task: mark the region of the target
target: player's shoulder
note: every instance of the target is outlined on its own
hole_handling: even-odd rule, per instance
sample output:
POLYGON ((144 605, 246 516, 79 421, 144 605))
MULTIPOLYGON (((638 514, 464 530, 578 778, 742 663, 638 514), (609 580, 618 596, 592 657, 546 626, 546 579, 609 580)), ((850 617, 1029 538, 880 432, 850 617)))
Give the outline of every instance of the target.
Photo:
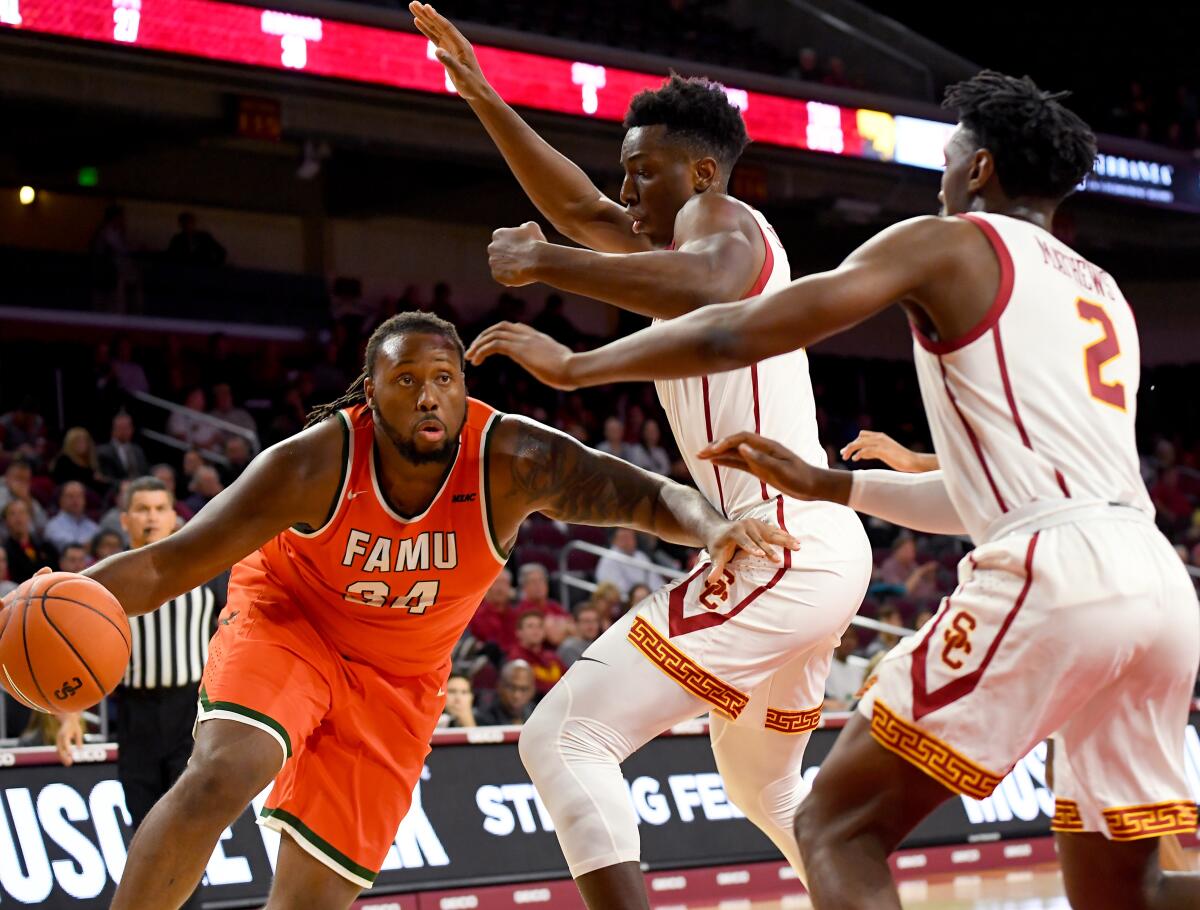
POLYGON ((350 420, 343 412, 337 412, 264 450, 258 457, 264 460, 266 467, 291 479, 299 478, 314 479, 327 472, 340 473, 352 430, 350 420))
POLYGON ((753 210, 746 204, 725 193, 707 192, 693 195, 680 210, 676 218, 676 238, 678 244, 681 234, 692 239, 711 234, 732 232, 757 233, 757 223, 753 210))
POLYGON ((953 216, 927 215, 913 217, 896 223, 878 233, 857 252, 872 254, 883 253, 913 261, 937 260, 944 262, 980 254, 989 255, 989 243, 983 231, 969 219, 953 216))
POLYGON ((571 440, 569 436, 542 423, 519 415, 498 413, 489 435, 489 456, 526 461, 547 462, 553 458, 556 448, 571 440))

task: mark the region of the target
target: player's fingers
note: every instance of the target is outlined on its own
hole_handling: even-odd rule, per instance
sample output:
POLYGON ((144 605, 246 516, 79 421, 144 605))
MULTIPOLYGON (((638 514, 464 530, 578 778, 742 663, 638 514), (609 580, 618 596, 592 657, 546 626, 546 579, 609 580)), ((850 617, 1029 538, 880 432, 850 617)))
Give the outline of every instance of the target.
POLYGON ((49 567, 42 567, 34 573, 35 577, 41 575, 50 574, 53 570, 49 567))
POLYGON ((699 451, 698 455, 702 458, 711 458, 720 453, 736 449, 750 434, 746 432, 739 432, 713 442, 708 445, 699 451))
POLYGON ((742 471, 749 471, 750 469, 745 461, 735 453, 706 459, 715 465, 742 471))
POLYGON ((73 766, 73 758, 67 738, 62 735, 60 730, 60 734, 56 739, 56 750, 61 764, 67 767, 73 766))
POLYGON ((760 553, 773 562, 781 562, 782 557, 778 549, 770 544, 766 539, 763 528, 759 526, 757 522, 751 522, 747 528, 747 534, 751 540, 755 543, 760 553))
POLYGON ((477 347, 474 353, 468 360, 474 365, 478 366, 487 359, 493 356, 508 356, 512 357, 512 350, 511 345, 507 341, 496 339, 487 342, 477 347))
POLYGON ((737 549, 731 546, 726 546, 721 548, 719 552, 710 552, 711 566, 710 570, 706 577, 706 581, 710 583, 714 583, 721 580, 726 567, 732 555, 737 549))
POLYGON ((738 547, 750 554, 759 557, 768 557, 768 552, 762 548, 752 533, 752 526, 739 525, 733 532, 733 538, 738 547))
POLYGON ((794 536, 782 529, 764 522, 760 522, 761 532, 765 542, 785 547, 791 550, 800 550, 800 543, 794 536))

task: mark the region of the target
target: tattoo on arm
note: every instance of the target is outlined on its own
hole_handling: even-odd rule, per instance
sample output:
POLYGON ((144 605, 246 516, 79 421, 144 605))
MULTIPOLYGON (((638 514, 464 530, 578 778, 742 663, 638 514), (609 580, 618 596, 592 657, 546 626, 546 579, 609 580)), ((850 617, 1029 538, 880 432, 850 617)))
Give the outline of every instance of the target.
POLYGON ((653 531, 658 525, 663 480, 619 459, 585 447, 570 437, 530 423, 523 423, 511 466, 513 488, 538 510, 563 521, 602 526, 629 526, 653 531))

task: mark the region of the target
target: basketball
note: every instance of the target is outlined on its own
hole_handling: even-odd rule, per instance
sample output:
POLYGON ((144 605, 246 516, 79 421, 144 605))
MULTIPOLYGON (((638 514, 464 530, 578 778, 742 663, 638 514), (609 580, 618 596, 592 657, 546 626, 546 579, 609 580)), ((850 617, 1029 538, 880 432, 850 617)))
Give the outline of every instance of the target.
POLYGON ((10 607, 0 619, 0 681, 7 692, 30 708, 47 713, 75 712, 91 707, 112 691, 123 676, 130 657, 130 629, 126 614, 114 596, 99 583, 75 573, 57 572, 31 577, 17 589, 10 607))

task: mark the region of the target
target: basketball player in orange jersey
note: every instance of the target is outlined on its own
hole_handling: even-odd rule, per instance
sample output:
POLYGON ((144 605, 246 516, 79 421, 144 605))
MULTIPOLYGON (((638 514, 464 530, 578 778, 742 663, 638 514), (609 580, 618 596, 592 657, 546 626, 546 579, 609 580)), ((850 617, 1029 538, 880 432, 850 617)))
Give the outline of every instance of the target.
POLYGON ((1092 169, 1096 142, 1085 123, 1030 81, 986 71, 948 91, 947 104, 960 118, 947 144, 940 217, 914 218, 881 232, 832 270, 747 302, 710 307, 581 355, 523 326, 502 324, 483 332, 467 354, 473 362, 506 353, 548 384, 564 389, 632 379, 665 379, 740 367, 834 335, 897 303, 913 325, 915 362, 940 469, 922 474, 829 471, 756 434, 743 432, 705 448, 703 458, 750 474, 794 497, 842 503, 920 531, 970 534, 978 547, 959 565, 960 584, 925 628, 890 651, 797 813, 796 831, 815 906, 824 910, 900 908, 886 857, 921 819, 954 793, 984 798, 1031 747, 1053 734, 1057 840, 1068 898, 1077 910, 1179 910, 1200 906, 1200 876, 1162 871, 1159 839, 1195 830, 1198 816, 1183 766, 1184 731, 1200 650, 1200 610, 1187 571, 1154 523, 1152 504, 1139 474, 1134 427, 1140 356, 1133 314, 1112 277, 1057 240, 1050 231, 1056 208, 1092 169))
POLYGON ((521 522, 535 510, 568 522, 632 527, 684 545, 709 547, 720 574, 738 546, 765 560, 776 545, 797 546, 786 533, 753 520, 728 521, 696 492, 597 451, 538 423, 499 413, 466 395, 462 344, 453 325, 427 314, 407 313, 386 321, 368 340, 365 371, 344 398, 315 412, 308 429, 259 455, 241 478, 178 532, 161 542, 107 559, 86 572, 113 592, 131 615, 144 614, 234 563, 229 594, 202 678, 196 747, 188 768, 138 829, 112 907, 121 910, 175 910, 195 887, 221 833, 274 778, 275 784, 260 821, 284 834, 268 909, 345 910, 373 881, 407 810, 443 706, 452 648, 505 561, 521 522))
MULTIPOLYGON (((752 429, 782 440, 816 465, 828 462, 819 438, 806 354, 800 349, 732 370, 715 369, 700 377, 657 383, 659 399, 696 486, 724 515, 767 519, 800 538, 803 546, 780 566, 746 559, 715 585, 701 564, 692 576, 647 598, 596 641, 534 712, 521 737, 522 758, 553 820, 570 871, 591 910, 648 907, 641 871, 638 826, 618 767, 636 748, 675 724, 709 710, 713 754, 730 800, 772 841, 798 872, 803 871, 791 821, 807 789, 801 762, 811 732, 818 727, 832 652, 862 601, 871 573, 871 550, 859 517, 839 504, 798 502, 755 478, 698 460, 697 450, 726 435, 752 429)), ((792 279, 786 252, 764 215, 727 193, 730 172, 749 141, 740 112, 716 82, 673 76, 660 87, 632 97, 620 156, 624 172, 619 203, 603 194, 580 169, 538 136, 489 86, 470 45, 454 26, 425 4, 409 6, 459 93, 477 115, 530 198, 559 231, 588 249, 547 243, 536 224, 496 231, 489 253, 494 278, 513 287, 539 281, 665 321, 721 301, 782 288, 792 279)))

